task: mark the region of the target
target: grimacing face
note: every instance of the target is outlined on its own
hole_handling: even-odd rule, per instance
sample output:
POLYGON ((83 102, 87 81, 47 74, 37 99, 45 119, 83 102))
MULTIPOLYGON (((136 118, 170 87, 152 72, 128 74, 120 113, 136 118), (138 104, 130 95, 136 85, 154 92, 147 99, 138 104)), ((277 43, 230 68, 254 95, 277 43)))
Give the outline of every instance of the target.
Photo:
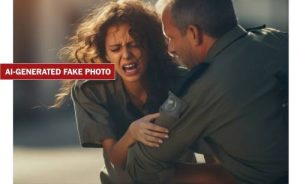
POLYGON ((188 39, 185 35, 182 35, 180 31, 175 25, 172 19, 171 12, 169 8, 166 8, 163 13, 162 16, 163 30, 164 34, 168 41, 168 51, 170 55, 174 57, 182 64, 189 68, 190 68, 194 67, 191 61, 193 61, 193 55, 190 43, 188 39))
POLYGON ((106 59, 110 62, 115 64, 115 69, 122 79, 124 83, 142 82, 142 78, 146 70, 147 64, 144 56, 143 51, 138 43, 134 40, 130 34, 130 25, 123 23, 125 24, 117 24, 112 26, 108 28, 105 41, 105 45, 106 59))

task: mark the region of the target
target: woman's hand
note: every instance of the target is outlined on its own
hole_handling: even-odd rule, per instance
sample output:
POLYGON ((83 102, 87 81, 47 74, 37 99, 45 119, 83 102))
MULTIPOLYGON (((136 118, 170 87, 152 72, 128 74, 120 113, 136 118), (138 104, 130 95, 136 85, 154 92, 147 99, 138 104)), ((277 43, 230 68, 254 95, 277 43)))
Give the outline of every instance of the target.
POLYGON ((157 125, 151 122, 159 117, 159 113, 157 113, 153 114, 147 115, 142 118, 135 121, 129 126, 129 132, 132 138, 136 141, 138 141, 148 146, 153 147, 158 147, 163 143, 163 139, 169 138, 168 137, 168 129, 165 128, 157 125))

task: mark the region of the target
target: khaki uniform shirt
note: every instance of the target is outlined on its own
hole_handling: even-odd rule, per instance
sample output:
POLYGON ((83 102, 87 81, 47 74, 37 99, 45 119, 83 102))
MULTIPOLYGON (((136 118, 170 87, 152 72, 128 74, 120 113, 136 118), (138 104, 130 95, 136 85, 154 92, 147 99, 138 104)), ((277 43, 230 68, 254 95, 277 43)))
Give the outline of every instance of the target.
MULTIPOLYGON (((71 93, 75 111, 76 121, 80 139, 80 142, 83 147, 102 147, 101 141, 105 139, 112 138, 117 140, 122 137, 132 122, 150 113, 157 113, 161 104, 162 104, 167 97, 167 93, 159 97, 149 94, 146 102, 141 111, 136 108, 131 101, 123 85, 121 78, 117 76, 115 81, 80 80, 75 83, 71 93)), ((116 168, 112 166, 106 154, 104 154, 104 159, 106 167, 104 171, 108 176, 108 180, 113 183, 130 183, 130 177, 121 169, 116 168)), ((168 84, 161 84, 164 85, 169 85, 170 89, 174 88, 176 81, 180 80, 185 74, 187 70, 179 67, 176 72, 176 75, 172 81, 168 84)), ((192 157, 191 152, 189 152, 187 157, 192 157)))
POLYGON ((233 29, 218 40, 211 49, 205 62, 191 70, 177 91, 170 92, 169 96, 160 109, 161 116, 157 119, 156 123, 170 129, 169 138, 157 149, 146 147, 141 144, 137 144, 129 150, 127 168, 132 178, 139 183, 165 183, 169 180, 168 175, 160 174, 173 167, 173 161, 185 150, 194 145, 199 152, 215 155, 224 167, 231 172, 239 183, 272 183, 287 177, 288 171, 288 121, 287 117, 288 83, 288 46, 287 35, 278 31, 270 29, 258 29, 247 32, 239 26, 233 29))

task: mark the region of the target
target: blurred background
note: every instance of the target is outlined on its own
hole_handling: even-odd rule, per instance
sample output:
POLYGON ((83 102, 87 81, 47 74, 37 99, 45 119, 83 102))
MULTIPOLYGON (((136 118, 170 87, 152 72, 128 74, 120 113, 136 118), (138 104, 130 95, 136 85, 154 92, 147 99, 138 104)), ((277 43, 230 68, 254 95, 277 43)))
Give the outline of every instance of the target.
MULTIPOLYGON (((102 149, 80 149, 72 104, 70 100, 60 109, 50 109, 46 108, 53 103, 55 94, 59 87, 60 81, 14 81, 14 184, 89 184, 100 183, 99 178, 99 171, 103 166, 102 153, 102 149)), ((31 63, 47 63, 60 62, 57 56, 57 52, 66 44, 67 39, 74 31, 77 24, 85 14, 95 7, 107 2, 109 0, 14 0, 14 62, 18 63, 22 63, 26 62, 31 63)), ((234 0, 234 4, 240 23, 246 28, 265 24, 272 27, 288 32, 288 0, 234 0)), ((153 4, 157 3, 156 0, 147 0, 153 4)), ((157 7, 159 8, 161 0, 159 0, 157 7)))

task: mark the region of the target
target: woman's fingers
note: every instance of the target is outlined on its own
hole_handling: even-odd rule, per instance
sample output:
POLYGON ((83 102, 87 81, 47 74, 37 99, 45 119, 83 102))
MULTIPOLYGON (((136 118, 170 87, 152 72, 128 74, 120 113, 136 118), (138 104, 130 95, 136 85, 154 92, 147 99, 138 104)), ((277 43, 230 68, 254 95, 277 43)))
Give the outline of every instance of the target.
POLYGON ((162 145, 163 141, 162 139, 150 136, 149 136, 145 134, 143 137, 143 142, 142 140, 143 144, 144 144, 151 147, 159 147, 161 143, 162 145))
POLYGON ((145 140, 148 142, 162 144, 163 142, 163 140, 159 138, 147 135, 145 135, 145 140))
POLYGON ((143 117, 143 118, 137 120, 132 123, 129 128, 132 136, 135 140, 140 142, 150 147, 158 147, 163 143, 163 139, 169 138, 168 137, 168 129, 160 126, 153 123, 152 122, 159 117, 160 113, 154 113, 156 114, 151 114, 143 117))
POLYGON ((146 141, 142 141, 143 144, 150 147, 159 147, 159 144, 157 143, 150 142, 146 141))
POLYGON ((143 130, 145 131, 140 131, 138 138, 138 141, 143 143, 145 145, 152 147, 158 147, 163 143, 163 139, 165 139, 169 136, 168 135, 163 133, 153 132, 149 130, 143 130))
POLYGON ((155 114, 150 114, 143 117, 144 120, 146 121, 150 121, 150 122, 156 119, 160 116, 160 113, 153 113, 155 114))
POLYGON ((168 135, 164 133, 153 132, 153 131, 148 130, 144 132, 143 139, 143 143, 148 146, 153 147, 158 147, 163 143, 163 139, 169 138, 168 137, 168 135))
POLYGON ((168 134, 166 133, 157 132, 149 130, 146 130, 145 133, 146 135, 154 137, 163 139, 168 138, 168 134))
POLYGON ((145 122, 145 127, 146 129, 158 132, 168 133, 168 129, 165 128, 160 126, 153 123, 145 122))

